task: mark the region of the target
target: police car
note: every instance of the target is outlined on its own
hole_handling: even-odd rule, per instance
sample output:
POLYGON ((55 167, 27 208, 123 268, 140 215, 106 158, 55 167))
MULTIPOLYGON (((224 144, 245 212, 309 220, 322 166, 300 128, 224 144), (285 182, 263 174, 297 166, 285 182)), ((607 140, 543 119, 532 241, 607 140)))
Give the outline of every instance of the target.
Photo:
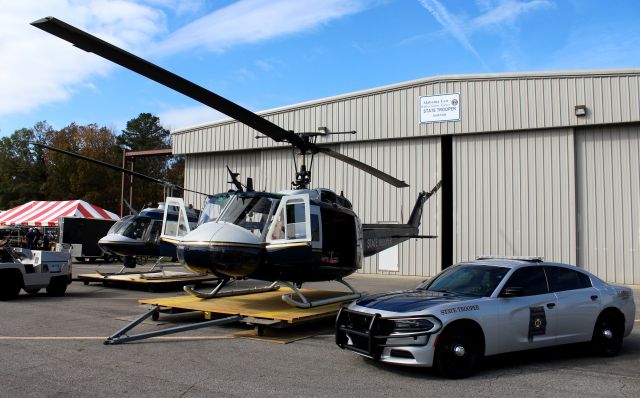
POLYGON ((571 343, 589 342, 599 355, 612 356, 619 352, 623 338, 631 333, 634 322, 635 308, 632 290, 626 287, 612 285, 577 267, 564 264, 545 262, 540 257, 481 257, 476 260, 451 266, 413 290, 382 293, 364 297, 341 309, 336 320, 336 344, 342 348, 382 362, 413 366, 435 367, 444 377, 459 378, 469 376, 483 356, 571 343))

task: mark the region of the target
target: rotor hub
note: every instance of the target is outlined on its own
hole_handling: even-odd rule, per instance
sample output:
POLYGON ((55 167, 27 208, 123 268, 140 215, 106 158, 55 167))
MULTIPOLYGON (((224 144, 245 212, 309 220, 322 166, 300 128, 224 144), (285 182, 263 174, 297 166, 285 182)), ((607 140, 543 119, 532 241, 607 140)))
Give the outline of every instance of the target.
POLYGON ((604 329, 602 332, 602 336, 606 339, 608 340, 613 338, 613 332, 609 329, 604 329))

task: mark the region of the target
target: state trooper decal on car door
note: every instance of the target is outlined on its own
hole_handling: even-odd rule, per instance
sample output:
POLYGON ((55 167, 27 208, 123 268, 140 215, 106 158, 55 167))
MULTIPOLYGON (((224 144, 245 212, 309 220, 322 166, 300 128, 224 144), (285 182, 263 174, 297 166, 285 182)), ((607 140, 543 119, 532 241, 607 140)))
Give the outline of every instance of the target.
POLYGON ((533 341, 534 336, 546 334, 546 328, 547 324, 545 311, 543 306, 539 306, 537 307, 530 307, 530 313, 529 328, 528 337, 529 341, 533 341))

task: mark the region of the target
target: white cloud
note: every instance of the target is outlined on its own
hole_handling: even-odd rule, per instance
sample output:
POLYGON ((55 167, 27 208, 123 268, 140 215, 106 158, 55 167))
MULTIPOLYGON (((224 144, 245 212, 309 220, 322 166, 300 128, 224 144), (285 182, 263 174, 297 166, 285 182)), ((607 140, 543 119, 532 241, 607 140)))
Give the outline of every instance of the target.
POLYGON ((159 114, 162 125, 172 131, 178 129, 229 118, 227 116, 207 106, 201 105, 196 106, 172 109, 165 110, 159 114))
POLYGON ((90 79, 98 75, 105 75, 113 66, 109 63, 91 54, 80 51, 64 41, 54 37, 30 25, 31 22, 49 15, 53 15, 71 24, 90 31, 104 39, 126 48, 141 48, 161 31, 164 25, 164 15, 157 10, 130 1, 118 0, 114 1, 98 0, 83 1, 73 0, 14 1, 10 0, 0 0, 0 48, 0 85, 2 89, 0 97, 0 115, 27 112, 44 104, 66 100, 78 89, 91 84, 90 79))
POLYGON ((165 8, 174 12, 178 15, 181 15, 193 13, 200 11, 204 5, 204 0, 143 0, 148 4, 154 6, 165 8))
MULTIPOLYGON (((435 20, 466 49, 478 59, 485 69, 489 69, 481 56, 472 44, 470 37, 477 31, 489 29, 506 27, 510 30, 514 29, 518 18, 532 11, 553 7, 554 3, 548 0, 532 0, 528 1, 508 0, 493 1, 489 0, 477 0, 477 5, 484 13, 473 18, 465 16, 458 16, 451 13, 437 0, 419 0, 420 4, 433 16, 435 20)), ((409 40, 422 37, 423 35, 408 39, 409 40)))
MULTIPOLYGON (((199 0, 0 0, 0 94, 0 115, 26 113, 47 104, 69 100, 74 93, 91 85, 96 76, 105 76, 117 66, 94 55, 79 50, 68 43, 29 25, 32 21, 51 15, 134 53, 147 54, 159 48, 167 55, 196 48, 219 51, 237 44, 255 42, 318 27, 332 20, 357 12, 374 3, 366 0, 317 0, 310 2, 295 0, 242 0, 215 11, 169 34, 166 12, 179 15, 202 11, 204 2, 199 0), (169 37, 161 43, 160 36, 169 37)), ((269 62, 257 65, 265 70, 269 68, 269 62)))
POLYGON ((317 0, 311 1, 289 0, 242 0, 207 15, 174 32, 168 39, 161 43, 158 49, 159 53, 173 53, 190 50, 196 48, 201 48, 211 51, 222 51, 233 45, 257 42, 288 34, 299 32, 314 28, 338 18, 361 11, 366 7, 366 0, 317 0))
POLYGON ((448 12, 446 8, 437 0, 420 0, 421 5, 435 18, 437 22, 441 25, 466 49, 475 56, 486 69, 489 69, 480 55, 471 43, 463 27, 463 23, 454 16, 448 12))
POLYGON ((540 9, 550 8, 554 6, 552 2, 545 0, 533 0, 525 2, 515 1, 506 1, 488 9, 488 11, 472 20, 469 28, 473 30, 505 24, 509 25, 513 25, 518 18, 526 13, 540 9))

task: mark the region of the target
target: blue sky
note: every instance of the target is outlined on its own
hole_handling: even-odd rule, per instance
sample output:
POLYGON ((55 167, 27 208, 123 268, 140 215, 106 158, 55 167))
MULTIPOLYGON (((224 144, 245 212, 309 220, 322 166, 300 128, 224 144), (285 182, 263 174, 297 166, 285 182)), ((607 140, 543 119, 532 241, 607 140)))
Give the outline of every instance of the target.
POLYGON ((137 54, 250 109, 256 111, 435 75, 640 67, 640 1, 543 0, 245 0, 241 1, 167 0, 19 0, 0 0, 0 129, 0 137, 43 120, 58 128, 74 123, 95 123, 113 128, 117 132, 142 111, 158 115, 167 127, 175 129, 218 119, 222 116, 183 96, 88 53, 82 51, 29 25, 33 20, 52 15, 137 54))

